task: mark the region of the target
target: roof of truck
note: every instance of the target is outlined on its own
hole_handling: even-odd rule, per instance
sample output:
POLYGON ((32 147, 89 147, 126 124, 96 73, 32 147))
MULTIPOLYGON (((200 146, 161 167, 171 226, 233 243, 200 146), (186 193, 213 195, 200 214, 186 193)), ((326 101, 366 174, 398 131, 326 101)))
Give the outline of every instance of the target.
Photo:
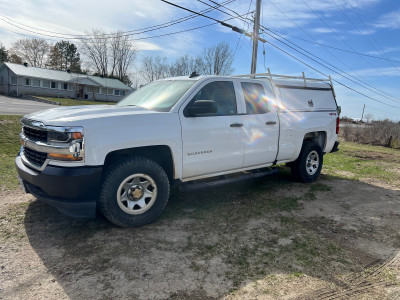
MULTIPOLYGON (((304 80, 300 79, 272 79, 272 82, 278 87, 297 87, 325 89, 332 89, 331 84, 326 81, 317 81, 307 80, 305 86, 304 80)), ((199 81, 203 79, 212 78, 217 78, 236 79, 261 81, 266 80, 271 80, 266 77, 258 77, 254 78, 244 77, 231 76, 213 75, 200 75, 194 77, 184 76, 180 76, 168 78, 160 79, 161 80, 188 80, 199 81)))

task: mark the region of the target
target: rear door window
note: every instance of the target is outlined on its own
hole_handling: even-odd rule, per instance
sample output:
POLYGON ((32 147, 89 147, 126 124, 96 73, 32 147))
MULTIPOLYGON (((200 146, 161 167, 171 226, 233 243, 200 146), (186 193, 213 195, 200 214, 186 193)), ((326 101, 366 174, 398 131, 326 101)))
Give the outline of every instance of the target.
POLYGON ((245 99, 247 114, 264 114, 270 112, 269 105, 269 101, 266 93, 264 88, 261 84, 252 82, 242 82, 241 85, 243 93, 245 99))

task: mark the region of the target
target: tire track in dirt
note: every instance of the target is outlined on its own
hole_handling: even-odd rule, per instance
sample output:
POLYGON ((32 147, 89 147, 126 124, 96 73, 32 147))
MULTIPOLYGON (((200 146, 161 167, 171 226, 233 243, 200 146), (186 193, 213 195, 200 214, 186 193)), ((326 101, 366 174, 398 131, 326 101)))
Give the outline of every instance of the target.
POLYGON ((391 269, 400 270, 400 251, 395 257, 382 264, 377 264, 369 268, 365 271, 340 280, 343 284, 344 288, 340 290, 330 289, 332 290, 320 289, 312 293, 293 298, 298 300, 307 299, 323 299, 327 300, 342 299, 351 299, 359 295, 374 291, 375 292, 378 287, 387 287, 394 284, 385 279, 382 273, 385 271, 390 271, 391 269))

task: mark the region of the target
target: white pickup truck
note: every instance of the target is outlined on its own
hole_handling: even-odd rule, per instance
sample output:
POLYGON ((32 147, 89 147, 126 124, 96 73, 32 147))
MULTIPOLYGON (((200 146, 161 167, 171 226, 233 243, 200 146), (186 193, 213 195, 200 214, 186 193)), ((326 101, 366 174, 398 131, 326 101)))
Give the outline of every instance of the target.
POLYGON ((16 166, 22 188, 37 198, 57 207, 61 212, 76 216, 94 216, 97 208, 111 222, 123 227, 138 226, 151 222, 160 216, 168 201, 171 184, 213 177, 238 172, 248 171, 281 164, 288 164, 295 178, 304 182, 313 182, 318 176, 322 167, 324 154, 338 150, 339 111, 331 82, 318 79, 271 75, 223 77, 219 76, 197 76, 169 78, 149 83, 114 105, 98 105, 54 108, 22 117, 21 150, 16 159, 16 166))

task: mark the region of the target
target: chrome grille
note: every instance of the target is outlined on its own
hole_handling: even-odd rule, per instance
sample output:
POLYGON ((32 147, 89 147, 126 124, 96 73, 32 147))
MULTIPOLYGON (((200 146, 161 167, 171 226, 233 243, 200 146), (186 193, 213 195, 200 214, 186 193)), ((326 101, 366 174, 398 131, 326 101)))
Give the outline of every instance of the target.
POLYGON ((39 129, 35 129, 30 127, 24 126, 23 129, 23 133, 29 140, 33 141, 37 141, 45 143, 47 142, 47 131, 39 129))
POLYGON ((25 158, 33 165, 39 168, 43 165, 47 158, 47 153, 39 152, 28 148, 24 148, 23 151, 25 158))

